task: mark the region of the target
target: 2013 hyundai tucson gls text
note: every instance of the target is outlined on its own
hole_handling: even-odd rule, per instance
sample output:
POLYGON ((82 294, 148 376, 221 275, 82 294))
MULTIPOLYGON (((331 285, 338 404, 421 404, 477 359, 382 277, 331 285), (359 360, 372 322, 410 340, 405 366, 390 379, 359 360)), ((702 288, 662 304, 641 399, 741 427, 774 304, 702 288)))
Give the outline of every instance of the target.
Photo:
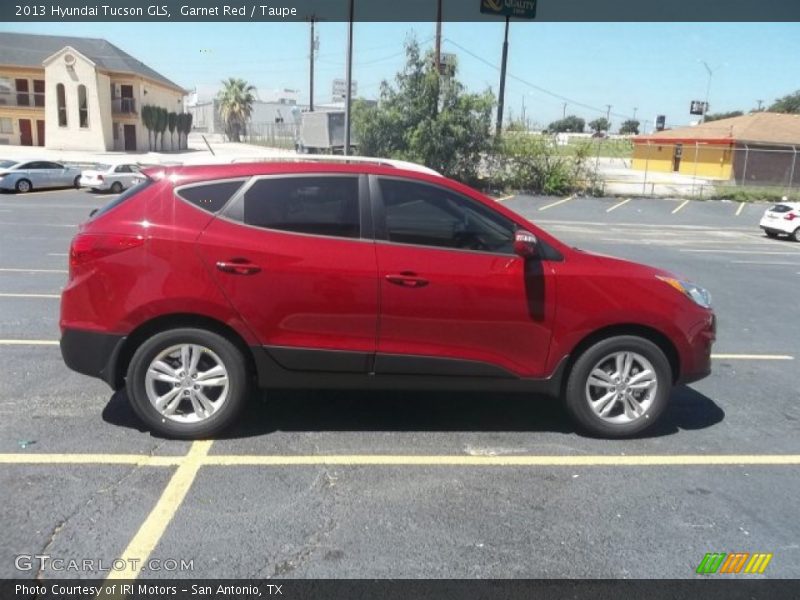
POLYGON ((468 187, 422 169, 400 168, 395 164, 282 161, 167 168, 147 172, 145 180, 110 202, 82 225, 70 248, 70 275, 61 300, 61 351, 69 368, 103 379, 114 389, 124 388, 136 414, 156 433, 177 438, 210 437, 235 421, 252 387, 285 388, 517 391, 534 400, 537 394, 561 397, 581 430, 603 437, 626 437, 643 431, 665 412, 673 385, 698 380, 710 372, 710 351, 716 332, 708 292, 665 271, 571 248, 504 206, 468 187))

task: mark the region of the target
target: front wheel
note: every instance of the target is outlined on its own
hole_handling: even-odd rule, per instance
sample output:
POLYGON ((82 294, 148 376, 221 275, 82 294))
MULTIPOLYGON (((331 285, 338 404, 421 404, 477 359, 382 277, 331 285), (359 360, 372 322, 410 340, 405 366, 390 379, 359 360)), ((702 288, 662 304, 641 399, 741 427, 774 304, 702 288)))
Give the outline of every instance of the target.
POLYGON ((30 181, 26 179, 21 179, 15 183, 15 188, 16 192, 21 193, 26 193, 32 191, 32 185, 30 181))
POLYGON ((800 242, 800 227, 798 227, 792 234, 791 236, 792 240, 796 242, 800 242))
POLYGON ((565 396, 567 409, 579 426, 589 434, 607 438, 621 438, 637 434, 654 424, 667 406, 672 386, 672 369, 662 350, 649 340, 635 336, 616 336, 598 342, 583 352, 574 364, 567 381, 565 396))
POLYGON ((79 175, 75 177, 73 181, 73 187, 77 189, 81 188, 80 183, 81 176, 79 175))
POLYGON ((206 330, 183 328, 159 333, 142 344, 135 352, 127 371, 126 388, 131 406, 138 416, 155 432, 171 438, 194 439, 212 436, 232 424, 246 401, 248 382, 244 356, 240 350, 226 338, 206 330))
POLYGON ((778 237, 778 233, 777 232, 769 231, 765 231, 766 236, 773 239, 778 237))

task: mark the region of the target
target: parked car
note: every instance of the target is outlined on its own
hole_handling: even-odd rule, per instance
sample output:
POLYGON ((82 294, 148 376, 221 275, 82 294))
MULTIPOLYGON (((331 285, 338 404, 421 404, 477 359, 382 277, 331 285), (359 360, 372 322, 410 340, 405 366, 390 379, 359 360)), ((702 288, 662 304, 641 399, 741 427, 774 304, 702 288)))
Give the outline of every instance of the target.
POLYGON ((783 201, 772 206, 765 211, 760 222, 760 226, 767 236, 774 238, 782 234, 787 235, 796 242, 800 242, 800 202, 788 202, 788 198, 784 196, 783 201))
POLYGON ((336 388, 462 390, 559 395, 579 426, 591 434, 609 437, 633 436, 655 423, 667 407, 672 386, 708 376, 716 324, 707 290, 662 270, 569 247, 519 215, 469 187, 429 172, 345 159, 349 162, 266 162, 144 170, 147 180, 118 196, 84 223, 71 243, 68 281, 61 297, 61 351, 68 367, 104 380, 114 389, 125 388, 134 411, 154 432, 176 438, 210 437, 232 423, 244 404, 251 384, 267 388, 336 388))
POLYGON ((80 182, 80 186, 86 188, 96 191, 109 191, 113 193, 119 193, 135 184, 141 178, 140 173, 140 167, 135 164, 119 164, 115 165, 105 164, 99 164, 95 168, 82 171, 80 182))
POLYGON ((73 167, 50 161, 26 161, 20 162, 4 160, 0 162, 0 190, 13 191, 24 193, 40 189, 64 187, 79 187, 80 171, 77 167, 73 167))

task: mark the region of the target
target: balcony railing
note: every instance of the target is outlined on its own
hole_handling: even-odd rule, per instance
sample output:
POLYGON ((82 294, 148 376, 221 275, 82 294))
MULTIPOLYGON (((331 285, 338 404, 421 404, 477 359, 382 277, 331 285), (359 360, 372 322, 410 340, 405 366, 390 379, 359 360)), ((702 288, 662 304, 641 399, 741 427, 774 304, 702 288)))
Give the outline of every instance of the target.
POLYGON ((119 114, 135 114, 136 112, 135 98, 112 98, 112 113, 119 114))
POLYGON ((43 93, 15 92, 2 92, 0 95, 0 106, 34 107, 45 107, 45 94, 43 93))

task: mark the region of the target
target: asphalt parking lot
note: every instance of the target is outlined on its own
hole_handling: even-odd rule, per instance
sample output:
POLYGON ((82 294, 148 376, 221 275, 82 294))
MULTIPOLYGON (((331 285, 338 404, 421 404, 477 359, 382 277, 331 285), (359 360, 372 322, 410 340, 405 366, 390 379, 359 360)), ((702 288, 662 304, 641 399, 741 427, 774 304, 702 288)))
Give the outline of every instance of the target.
POLYGON ((772 552, 766 573, 747 577, 800 578, 800 476, 800 419, 798 290, 800 286, 800 244, 764 238, 756 226, 765 205, 673 200, 516 197, 500 200, 563 240, 583 248, 660 266, 710 288, 720 323, 712 376, 674 391, 668 412, 657 427, 638 440, 601 441, 577 435, 557 401, 516 395, 322 392, 272 393, 264 402, 254 398, 241 425, 214 442, 173 442, 143 432, 121 393, 113 394, 103 383, 72 373, 63 365, 58 348, 58 294, 66 278, 68 242, 89 211, 111 199, 74 190, 0 196, 0 524, 5 538, 0 550, 0 577, 325 577, 355 578, 506 577, 689 578, 707 552, 772 552), (106 571, 96 566, 120 558, 194 561, 185 571, 106 571), (80 572, 15 567, 15 556, 36 554, 95 562, 95 568, 80 572))

